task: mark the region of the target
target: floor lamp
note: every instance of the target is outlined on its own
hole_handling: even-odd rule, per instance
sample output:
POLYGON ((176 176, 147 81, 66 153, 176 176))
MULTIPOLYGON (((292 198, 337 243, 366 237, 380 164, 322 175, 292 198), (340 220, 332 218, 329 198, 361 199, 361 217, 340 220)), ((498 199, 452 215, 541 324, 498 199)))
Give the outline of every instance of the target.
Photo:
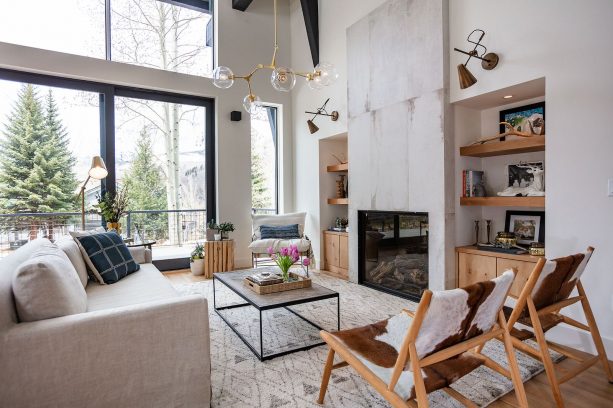
POLYGON ((88 172, 88 176, 80 191, 81 199, 81 212, 82 230, 85 230, 85 192, 86 186, 90 178, 101 180, 105 178, 108 174, 105 164, 103 160, 100 156, 94 156, 92 159, 92 163, 91 167, 88 172))

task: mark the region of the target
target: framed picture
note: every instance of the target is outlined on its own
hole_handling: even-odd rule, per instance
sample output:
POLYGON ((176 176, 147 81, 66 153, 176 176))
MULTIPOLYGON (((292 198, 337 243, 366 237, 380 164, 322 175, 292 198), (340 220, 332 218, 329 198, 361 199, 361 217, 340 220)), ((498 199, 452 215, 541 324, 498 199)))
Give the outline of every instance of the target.
POLYGON ((545 212, 541 211, 526 211, 506 210, 505 231, 516 233, 518 244, 524 245, 528 245, 533 242, 539 242, 544 243, 545 233, 545 212))
MULTIPOLYGON (((545 101, 500 111, 499 116, 499 122, 506 122, 512 125, 517 131, 526 132, 531 132, 539 135, 544 134, 545 122, 545 101)), ((500 133, 505 133, 505 125, 500 125, 500 133)))
POLYGON ((515 164, 511 164, 507 165, 508 179, 507 187, 529 187, 533 185, 535 181, 535 171, 540 178, 538 169, 544 171, 544 161, 539 161, 537 162, 522 162, 515 164))

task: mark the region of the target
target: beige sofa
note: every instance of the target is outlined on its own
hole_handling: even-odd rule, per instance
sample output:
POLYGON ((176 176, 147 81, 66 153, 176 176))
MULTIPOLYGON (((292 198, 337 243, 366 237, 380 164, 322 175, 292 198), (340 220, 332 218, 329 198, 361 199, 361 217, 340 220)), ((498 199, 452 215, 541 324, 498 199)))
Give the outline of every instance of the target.
POLYGON ((199 295, 180 296, 150 261, 150 254, 134 254, 142 261, 140 270, 111 285, 102 285, 90 281, 85 288, 87 296, 87 312, 43 320, 19 323, 12 288, 12 274, 30 254, 47 241, 42 239, 30 242, 0 262, 0 406, 16 408, 27 407, 209 407, 211 393, 209 327, 207 300, 199 295))

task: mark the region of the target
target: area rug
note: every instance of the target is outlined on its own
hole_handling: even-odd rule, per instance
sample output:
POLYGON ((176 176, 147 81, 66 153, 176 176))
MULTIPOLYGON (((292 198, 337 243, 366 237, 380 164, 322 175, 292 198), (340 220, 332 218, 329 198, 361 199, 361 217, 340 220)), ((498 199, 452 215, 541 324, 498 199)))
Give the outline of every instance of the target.
MULTIPOLYGON (((200 294, 208 299, 211 337, 212 381, 212 407, 225 407, 240 408, 245 407, 272 408, 321 407, 315 401, 318 394, 323 366, 327 355, 327 347, 322 346, 261 362, 213 310, 213 281, 204 281, 192 284, 176 286, 181 294, 200 294)), ((321 274, 312 273, 313 282, 339 292, 341 301, 341 329, 364 325, 393 316, 404 308, 415 309, 415 303, 365 287, 321 274)), ((318 341, 318 330, 284 309, 263 312, 263 338, 265 354, 318 341)), ((325 402, 327 407, 386 407, 390 406, 375 390, 349 367, 333 371, 325 402)), ((480 367, 451 386, 481 407, 485 407, 513 389, 512 381, 485 367, 480 367)), ((235 328, 254 345, 259 345, 259 316, 256 309, 249 306, 221 311, 235 328)), ((336 329, 336 299, 291 307, 296 311, 327 329, 336 329)), ((542 364, 517 351, 517 357, 524 382, 544 370, 542 364)), ((430 407, 459 408, 463 406, 442 391, 429 394, 430 407)), ((490 341, 484 349, 484 353, 503 366, 507 368, 505 349, 499 341, 490 341)), ((241 302, 243 301, 217 281, 217 298, 218 306, 241 302)), ((556 360, 561 359, 561 355, 555 353, 551 356, 556 360)))

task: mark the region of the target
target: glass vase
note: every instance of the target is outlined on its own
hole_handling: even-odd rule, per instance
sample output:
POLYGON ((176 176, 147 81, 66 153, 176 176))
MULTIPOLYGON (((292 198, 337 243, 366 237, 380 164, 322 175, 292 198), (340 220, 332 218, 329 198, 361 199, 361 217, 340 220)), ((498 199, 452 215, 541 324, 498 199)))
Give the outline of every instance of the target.
POLYGON ((283 279, 284 282, 289 282, 290 278, 289 272, 289 268, 287 269, 285 269, 281 268, 281 275, 283 279))

